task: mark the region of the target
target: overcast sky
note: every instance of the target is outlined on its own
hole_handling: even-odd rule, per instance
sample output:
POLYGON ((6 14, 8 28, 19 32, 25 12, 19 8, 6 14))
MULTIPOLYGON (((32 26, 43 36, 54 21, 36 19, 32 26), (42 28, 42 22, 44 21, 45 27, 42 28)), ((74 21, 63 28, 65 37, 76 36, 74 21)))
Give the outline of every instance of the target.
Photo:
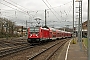
MULTIPOLYGON (((45 17, 44 13, 44 10, 47 9, 48 9, 47 12, 47 24, 48 26, 61 27, 65 27, 65 25, 72 25, 72 16, 73 18, 72 14, 73 16, 72 11, 73 11, 72 9, 73 7, 72 0, 0 0, 0 10, 1 8, 0 12, 1 12, 0 16, 3 17, 7 18, 15 22, 16 22, 17 25, 21 25, 25 26, 25 21, 27 20, 29 22, 36 22, 34 19, 38 17, 39 18, 41 19, 41 25, 44 25, 44 19, 45 21, 44 15, 45 17), (52 7, 54 8, 50 10, 49 8, 53 8, 52 7), (47 3, 48 7, 46 5, 47 3)), ((83 0, 83 21, 86 21, 87 19, 87 0, 83 0)), ((78 6, 78 3, 75 2, 75 7, 78 6)), ((75 12, 75 17, 75 21, 76 20, 76 16, 77 14, 75 12)), ((33 23, 31 24, 33 25, 37 25, 38 23, 37 24, 33 23)), ((75 8, 75 11, 76 12, 77 11, 79 10, 75 8)), ((28 23, 28 26, 30 26, 32 25, 28 23)))

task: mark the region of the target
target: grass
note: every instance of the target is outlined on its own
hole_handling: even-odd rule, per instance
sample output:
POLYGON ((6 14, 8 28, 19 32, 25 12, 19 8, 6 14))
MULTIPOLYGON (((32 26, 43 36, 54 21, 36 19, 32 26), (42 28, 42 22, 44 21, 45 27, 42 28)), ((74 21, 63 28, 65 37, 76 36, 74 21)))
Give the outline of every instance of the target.
MULTIPOLYGON (((82 39, 84 44, 86 47, 87 49, 88 41, 87 43, 88 39, 86 38, 84 38, 82 39)), ((77 43, 77 39, 75 37, 71 42, 71 44, 76 44, 77 43)))
POLYGON ((71 42, 72 44, 76 44, 76 38, 74 38, 71 42))
POLYGON ((87 38, 83 38, 83 42, 87 48, 88 42, 87 44, 88 39, 87 38))

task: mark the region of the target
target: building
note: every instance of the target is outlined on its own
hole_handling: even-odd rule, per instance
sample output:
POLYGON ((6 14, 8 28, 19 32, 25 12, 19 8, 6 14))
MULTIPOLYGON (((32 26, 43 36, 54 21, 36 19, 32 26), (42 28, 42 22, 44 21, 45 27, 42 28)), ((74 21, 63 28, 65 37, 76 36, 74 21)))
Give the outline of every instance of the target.
POLYGON ((83 37, 87 37, 87 27, 88 21, 86 21, 82 23, 82 35, 83 37))
POLYGON ((21 26, 16 26, 14 32, 16 34, 19 36, 25 36, 27 31, 27 29, 25 27, 21 26))

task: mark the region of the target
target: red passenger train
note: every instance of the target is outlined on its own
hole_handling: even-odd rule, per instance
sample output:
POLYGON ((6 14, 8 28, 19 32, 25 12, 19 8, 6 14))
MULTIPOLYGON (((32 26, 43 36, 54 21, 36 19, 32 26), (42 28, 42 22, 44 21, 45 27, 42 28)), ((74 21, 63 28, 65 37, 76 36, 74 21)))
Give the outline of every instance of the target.
POLYGON ((63 31, 52 28, 38 27, 31 27, 29 28, 28 29, 28 37, 27 41, 30 43, 38 43, 44 41, 53 40, 63 38, 71 37, 73 35, 69 32, 63 31))

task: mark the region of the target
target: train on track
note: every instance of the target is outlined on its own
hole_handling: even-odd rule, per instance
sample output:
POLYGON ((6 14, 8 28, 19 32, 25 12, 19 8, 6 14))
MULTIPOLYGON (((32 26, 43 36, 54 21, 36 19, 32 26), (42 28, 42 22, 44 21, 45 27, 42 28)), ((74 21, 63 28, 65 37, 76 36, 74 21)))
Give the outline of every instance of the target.
POLYGON ((45 41, 49 41, 57 39, 66 38, 72 37, 72 33, 70 32, 68 32, 56 29, 47 27, 32 27, 28 28, 28 37, 27 41, 30 43, 39 43, 45 41))

